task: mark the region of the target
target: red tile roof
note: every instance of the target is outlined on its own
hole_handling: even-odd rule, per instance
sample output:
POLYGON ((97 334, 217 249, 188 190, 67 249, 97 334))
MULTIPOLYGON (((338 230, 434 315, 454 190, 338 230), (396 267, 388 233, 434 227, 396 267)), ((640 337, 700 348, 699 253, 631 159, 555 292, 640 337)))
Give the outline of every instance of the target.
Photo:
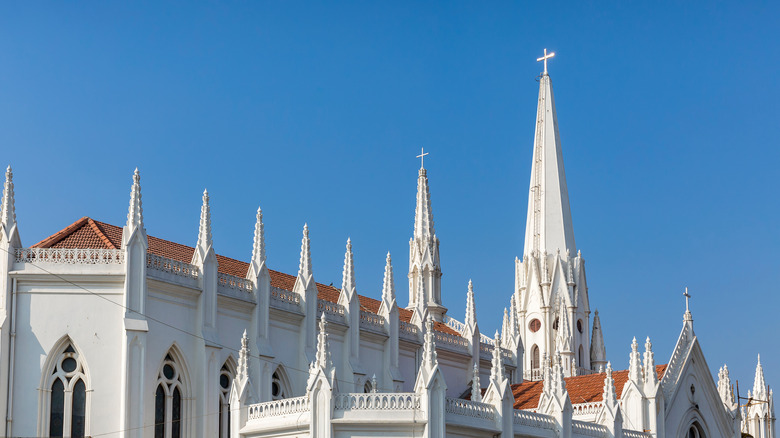
MULTIPOLYGON (((595 374, 565 378, 566 386, 572 404, 602 401, 605 373, 595 374)), ((540 397, 543 390, 543 381, 527 381, 511 386, 515 401, 514 409, 534 409, 538 407, 540 397)), ((628 370, 613 371, 613 378, 615 382, 615 389, 619 399, 628 378, 628 370)), ((667 365, 656 365, 656 372, 660 381, 665 371, 667 365)))
MULTIPOLYGON (((102 249, 120 249, 123 229, 117 226, 83 217, 62 230, 33 245, 38 248, 79 248, 102 249)), ((191 263, 195 248, 151 236, 147 236, 149 253, 187 263, 191 263)), ((249 263, 219 255, 217 255, 218 267, 218 272, 245 278, 249 269, 249 263)), ((295 283, 297 277, 270 269, 271 286, 291 291, 295 283)), ((318 298, 337 304, 340 294, 340 289, 329 285, 317 283, 318 298)), ((381 301, 359 295, 359 300, 362 308, 372 313, 378 313, 381 301)), ((457 331, 442 323, 435 322, 433 327, 436 331, 459 335, 457 331)), ((406 309, 399 308, 399 320, 410 323, 412 312, 406 309)))

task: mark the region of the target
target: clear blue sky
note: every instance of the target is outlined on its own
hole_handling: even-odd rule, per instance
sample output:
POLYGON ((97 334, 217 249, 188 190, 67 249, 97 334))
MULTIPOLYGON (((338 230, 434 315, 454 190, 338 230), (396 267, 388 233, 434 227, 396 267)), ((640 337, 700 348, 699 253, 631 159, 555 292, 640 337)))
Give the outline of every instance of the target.
POLYGON ((201 191, 211 192, 215 245, 219 253, 245 260, 249 259, 255 208, 264 207, 270 267, 296 273, 302 223, 311 225, 315 279, 340 286, 345 240, 353 238, 359 292, 379 298, 385 251, 393 252, 400 302, 407 303, 408 242, 412 229, 419 147, 426 147, 436 229, 441 242, 444 301, 453 316, 463 318, 467 280, 474 279, 480 325, 487 333, 497 328, 513 287, 513 259, 522 253, 539 65, 535 61, 545 47, 558 53, 549 66, 553 80, 577 242, 587 261, 591 305, 602 315, 609 359, 619 368, 627 367, 631 338, 651 336, 659 364, 668 360, 682 324, 684 285, 690 287, 696 330, 713 371, 726 361, 745 392, 752 383, 756 354, 761 352, 769 384, 780 384, 778 336, 778 174, 780 35, 778 2, 614 2, 308 2, 113 2, 71 3, 7 2, 0 5, 0 142, 2 161, 14 165, 18 215, 23 244, 30 245, 85 215, 120 225, 125 221, 132 170, 141 169, 145 220, 149 234, 192 245, 196 240, 201 191))

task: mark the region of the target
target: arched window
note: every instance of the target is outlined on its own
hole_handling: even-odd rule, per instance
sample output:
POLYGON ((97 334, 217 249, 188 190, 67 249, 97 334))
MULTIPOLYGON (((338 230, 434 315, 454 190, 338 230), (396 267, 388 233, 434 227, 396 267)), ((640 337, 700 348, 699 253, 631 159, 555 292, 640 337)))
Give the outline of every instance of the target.
POLYGON ((540 364, 539 349, 537 345, 532 346, 531 365, 531 369, 535 370, 540 368, 540 364))
POLYGON ((364 385, 364 393, 371 393, 373 392, 372 389, 371 381, 367 380, 366 381, 364 385))
POLYGON ((271 392, 272 400, 278 400, 290 397, 291 395, 290 386, 285 373, 282 367, 280 365, 274 372, 272 376, 271 388, 271 392))
POLYGON ((230 394, 231 384, 235 376, 234 367, 227 361, 220 370, 219 383, 220 396, 219 397, 219 438, 228 438, 230 435, 230 394))
POLYGON ((48 403, 49 407, 48 418, 48 432, 50 437, 61 437, 65 436, 81 438, 85 436, 87 427, 87 380, 82 359, 70 342, 66 342, 63 350, 54 358, 51 373, 47 379, 46 388, 50 390, 48 403))
POLYGON ((579 348, 578 354, 577 365, 584 368, 585 367, 584 356, 584 349, 582 345, 580 345, 579 348))
POLYGON ((180 364, 179 365, 170 352, 165 357, 163 364, 158 376, 155 394, 155 421, 154 438, 179 438, 183 435, 182 430, 183 406, 183 392, 184 386, 180 364))
POLYGON ((701 428, 698 423, 699 422, 694 422, 690 427, 688 433, 687 438, 705 438, 705 436, 701 428))

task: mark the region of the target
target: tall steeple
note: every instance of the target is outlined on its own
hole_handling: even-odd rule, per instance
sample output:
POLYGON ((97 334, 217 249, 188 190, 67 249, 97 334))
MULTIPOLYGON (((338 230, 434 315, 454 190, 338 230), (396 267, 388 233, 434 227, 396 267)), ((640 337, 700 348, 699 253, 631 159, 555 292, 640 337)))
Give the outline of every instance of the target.
MULTIPOLYGON (((418 182, 413 236, 410 240, 409 297, 408 310, 417 307, 418 296, 422 296, 424 301, 420 304, 433 316, 435 321, 441 321, 446 310, 442 305, 441 294, 441 273, 439 254, 439 241, 435 234, 429 187, 426 169, 421 165, 418 174, 418 182), (422 285, 422 290, 418 291, 419 285, 422 285)), ((424 160, 424 156, 429 154, 423 152, 418 157, 424 160)))
POLYGON ((564 253, 568 250, 572 255, 577 252, 576 248, 563 161, 561 144, 550 76, 546 72, 541 75, 537 112, 533 153, 525 238, 524 254, 546 251, 550 254, 559 249, 564 253))

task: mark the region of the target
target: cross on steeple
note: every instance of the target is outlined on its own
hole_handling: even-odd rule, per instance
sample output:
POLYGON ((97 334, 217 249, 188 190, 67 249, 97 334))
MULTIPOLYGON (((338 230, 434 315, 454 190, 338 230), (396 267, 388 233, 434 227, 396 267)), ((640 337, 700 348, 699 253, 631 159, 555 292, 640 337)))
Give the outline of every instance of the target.
POLYGON ((545 47, 544 52, 544 56, 539 58, 537 58, 537 62, 543 61, 544 63, 544 73, 542 74, 546 75, 548 74, 547 67, 547 60, 555 56, 555 55, 554 51, 549 54, 548 55, 547 50, 545 47))
POLYGON ((686 301, 686 312, 689 312, 689 300, 691 296, 688 291, 688 289, 686 286, 684 294, 686 301))
POLYGON ((421 169, 424 168, 424 156, 429 155, 429 153, 424 153, 424 148, 421 148, 421 154, 417 156, 417 158, 421 158, 421 169))

